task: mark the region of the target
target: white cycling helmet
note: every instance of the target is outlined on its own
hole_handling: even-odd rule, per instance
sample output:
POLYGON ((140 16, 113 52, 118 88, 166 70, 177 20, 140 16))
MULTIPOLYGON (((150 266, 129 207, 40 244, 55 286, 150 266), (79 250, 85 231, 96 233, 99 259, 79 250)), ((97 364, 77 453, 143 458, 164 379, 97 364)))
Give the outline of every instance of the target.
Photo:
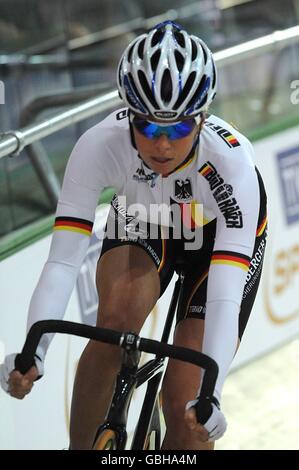
POLYGON ((177 120, 183 117, 193 117, 206 110, 216 95, 216 70, 211 51, 202 40, 195 36, 189 34, 177 24, 170 21, 166 21, 157 25, 147 34, 143 34, 134 39, 127 47, 122 56, 118 67, 117 82, 120 95, 126 104, 133 112, 146 117, 155 117, 165 121, 177 120))

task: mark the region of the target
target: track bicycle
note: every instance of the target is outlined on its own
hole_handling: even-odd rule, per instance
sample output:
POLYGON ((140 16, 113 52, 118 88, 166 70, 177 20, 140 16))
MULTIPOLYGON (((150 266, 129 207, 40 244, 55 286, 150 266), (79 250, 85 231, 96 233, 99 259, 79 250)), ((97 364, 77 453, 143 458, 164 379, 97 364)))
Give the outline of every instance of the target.
POLYGON ((131 450, 141 450, 160 449, 162 437, 161 433, 159 393, 166 363, 166 357, 180 360, 194 364, 204 369, 205 371, 196 411, 198 421, 203 425, 211 415, 213 394, 218 372, 218 365, 213 359, 206 355, 191 349, 167 344, 181 293, 184 277, 183 270, 181 266, 178 270, 179 276, 175 285, 162 335, 161 341, 142 338, 133 332, 120 332, 104 328, 94 327, 72 322, 60 320, 51 320, 39 321, 32 326, 27 336, 22 352, 16 356, 15 368, 24 374, 34 365, 34 355, 42 335, 46 333, 61 333, 74 335, 119 346, 123 349, 121 367, 116 379, 115 391, 104 422, 100 424, 96 433, 93 446, 93 450, 122 450, 126 448, 128 434, 126 428, 129 408, 134 390, 143 384, 147 383, 146 391, 138 420, 130 447, 131 450), (155 358, 147 361, 143 366, 139 367, 141 352, 155 354, 155 358))

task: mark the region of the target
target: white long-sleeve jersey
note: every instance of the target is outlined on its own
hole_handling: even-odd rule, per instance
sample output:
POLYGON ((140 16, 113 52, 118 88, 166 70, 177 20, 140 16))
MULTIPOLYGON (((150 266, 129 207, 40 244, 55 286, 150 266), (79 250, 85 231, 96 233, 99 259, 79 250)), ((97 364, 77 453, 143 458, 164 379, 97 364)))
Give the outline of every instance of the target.
MULTIPOLYGON (((34 322, 45 319, 62 319, 88 246, 99 197, 104 187, 113 186, 120 197, 125 195, 127 207, 136 202, 149 209, 151 204, 168 204, 172 201, 188 204, 202 204, 203 210, 201 221, 205 224, 216 218, 217 222, 216 236, 209 274, 203 351, 218 362, 220 372, 217 384, 217 394, 219 399, 223 382, 236 349, 238 338, 238 316, 248 269, 257 233, 266 224, 264 219, 258 228, 260 205, 260 193, 258 180, 253 159, 253 148, 246 138, 226 122, 215 116, 210 116, 206 121, 201 132, 199 143, 193 155, 177 169, 166 177, 155 173, 142 162, 132 140, 126 108, 113 113, 83 134, 72 151, 66 170, 62 189, 57 208, 56 221, 49 256, 31 300, 28 319, 28 330, 34 322), (187 180, 189 190, 183 194, 177 189, 187 180)), ((38 355, 44 358, 52 335, 45 335, 38 349, 38 355)), ((147 210, 149 219, 154 211, 147 210)))

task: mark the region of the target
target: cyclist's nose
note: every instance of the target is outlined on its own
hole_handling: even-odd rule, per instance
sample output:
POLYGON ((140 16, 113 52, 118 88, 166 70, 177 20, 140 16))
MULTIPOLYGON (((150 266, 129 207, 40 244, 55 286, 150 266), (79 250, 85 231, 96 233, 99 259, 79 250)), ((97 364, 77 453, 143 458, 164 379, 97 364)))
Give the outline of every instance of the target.
POLYGON ((156 148, 159 152, 163 152, 167 151, 171 149, 171 143, 167 136, 163 134, 156 138, 155 140, 155 144, 156 148))

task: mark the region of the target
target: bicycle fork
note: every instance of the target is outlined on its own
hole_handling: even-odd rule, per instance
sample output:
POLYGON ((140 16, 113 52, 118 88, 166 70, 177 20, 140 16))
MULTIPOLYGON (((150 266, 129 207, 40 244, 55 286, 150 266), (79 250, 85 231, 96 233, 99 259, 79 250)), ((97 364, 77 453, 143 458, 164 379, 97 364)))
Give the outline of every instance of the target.
POLYGON ((137 372, 140 359, 141 353, 138 349, 138 344, 139 336, 132 332, 124 334, 121 339, 121 345, 123 349, 122 354, 122 361, 121 368, 116 378, 116 383, 115 390, 104 424, 100 426, 96 434, 95 441, 102 432, 108 429, 112 429, 116 432, 117 445, 117 449, 125 449, 127 438, 126 426, 128 417, 128 411, 131 399, 137 383, 137 372))

